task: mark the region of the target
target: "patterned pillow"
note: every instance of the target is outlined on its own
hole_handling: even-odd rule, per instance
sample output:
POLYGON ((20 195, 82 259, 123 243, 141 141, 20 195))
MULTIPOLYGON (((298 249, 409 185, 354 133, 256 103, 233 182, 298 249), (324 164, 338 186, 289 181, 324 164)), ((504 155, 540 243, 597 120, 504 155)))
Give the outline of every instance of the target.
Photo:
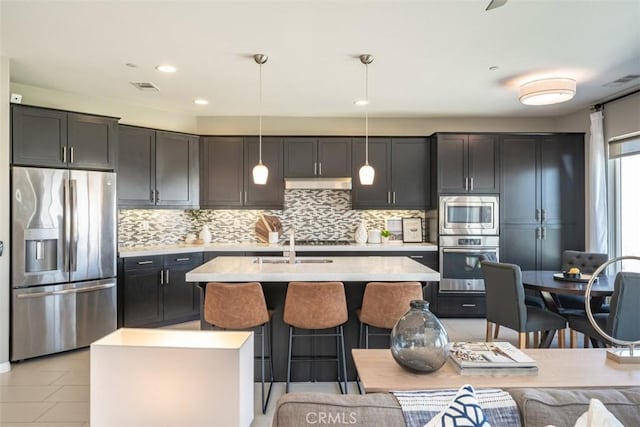
MULTIPOLYGON (((407 427, 422 427, 431 420, 449 408, 460 392, 467 393, 464 388, 472 386, 465 385, 459 390, 452 389, 401 391, 392 392, 400 404, 405 422, 407 427)), ((483 388, 475 390, 475 397, 488 424, 484 424, 485 427, 489 425, 498 426, 520 427, 521 423, 517 405, 509 393, 500 389, 483 388)), ((468 425, 483 425, 469 423, 468 425)))
POLYGON ((427 423, 424 427, 465 427, 469 426, 478 427, 491 427, 484 414, 482 408, 476 398, 474 388, 470 385, 464 385, 458 391, 453 401, 446 408, 427 423))

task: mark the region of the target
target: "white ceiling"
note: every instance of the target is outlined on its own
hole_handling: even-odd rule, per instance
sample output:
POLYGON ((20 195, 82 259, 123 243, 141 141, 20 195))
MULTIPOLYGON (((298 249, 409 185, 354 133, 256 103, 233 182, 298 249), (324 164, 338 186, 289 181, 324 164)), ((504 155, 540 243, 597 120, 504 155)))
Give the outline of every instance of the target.
POLYGON ((364 95, 364 67, 357 58, 360 53, 372 53, 376 58, 369 68, 372 117, 549 116, 566 114, 640 86, 640 79, 615 88, 602 85, 629 74, 640 74, 640 0, 509 0, 505 6, 486 12, 488 0, 444 1, 323 1, 319 0, 281 1, 15 1, 1 0, 1 53, 11 58, 11 82, 112 99, 197 116, 256 116, 258 109, 258 67, 251 55, 265 52, 270 58, 263 70, 265 116, 349 117, 362 115, 362 107, 355 107, 352 101, 364 95), (577 79, 577 95, 572 101, 554 106, 532 107, 518 103, 518 86, 525 81, 550 75, 577 79), (161 89, 159 93, 139 92, 129 81, 151 81, 161 89), (153 67, 166 62, 179 68, 176 74, 162 74, 153 67), (203 107, 192 104, 195 97, 206 97, 211 103, 203 107), (126 67, 124 63, 135 63, 137 68, 126 67))

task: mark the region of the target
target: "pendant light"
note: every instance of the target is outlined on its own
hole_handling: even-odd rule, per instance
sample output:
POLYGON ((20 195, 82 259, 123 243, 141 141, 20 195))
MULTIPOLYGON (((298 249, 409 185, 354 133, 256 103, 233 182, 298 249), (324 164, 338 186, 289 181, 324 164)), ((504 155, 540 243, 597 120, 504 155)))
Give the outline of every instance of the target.
POLYGON ((262 65, 266 63, 268 59, 268 56, 263 54, 255 54, 253 57, 255 62, 259 65, 259 161, 252 171, 254 184, 263 185, 267 184, 268 173, 268 169, 262 162, 262 65))
POLYGON ((374 180, 375 171, 368 161, 368 107, 369 103, 368 78, 368 65, 373 62, 374 58, 373 55, 367 54, 359 55, 360 62, 365 65, 365 137, 365 164, 359 169, 359 176, 361 185, 372 185, 374 180))

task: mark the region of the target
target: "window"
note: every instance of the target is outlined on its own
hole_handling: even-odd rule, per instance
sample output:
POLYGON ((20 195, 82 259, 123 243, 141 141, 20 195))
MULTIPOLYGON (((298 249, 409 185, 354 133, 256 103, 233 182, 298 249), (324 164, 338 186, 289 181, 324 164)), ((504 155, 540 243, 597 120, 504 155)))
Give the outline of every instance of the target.
POLYGON ((618 169, 619 179, 617 180, 619 187, 617 192, 619 204, 618 213, 617 217, 619 222, 617 235, 619 252, 620 255, 633 255, 640 256, 640 189, 638 188, 640 184, 640 153, 628 156, 622 157, 618 160, 618 169))

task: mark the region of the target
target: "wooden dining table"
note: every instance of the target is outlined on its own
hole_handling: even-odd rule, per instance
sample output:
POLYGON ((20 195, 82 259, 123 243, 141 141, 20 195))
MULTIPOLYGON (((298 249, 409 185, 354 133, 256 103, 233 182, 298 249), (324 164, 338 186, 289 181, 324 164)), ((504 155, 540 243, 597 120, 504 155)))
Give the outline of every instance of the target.
MULTIPOLYGON (((581 282, 558 279, 553 276, 560 272, 549 270, 526 270, 522 272, 522 281, 525 288, 532 289, 540 291, 547 308, 555 312, 560 312, 562 308, 557 298, 557 294, 563 294, 584 295, 587 287, 587 282, 581 282)), ((614 291, 614 286, 615 276, 601 274, 598 279, 594 284, 591 291, 591 308, 600 307, 605 297, 612 295, 614 291)))

